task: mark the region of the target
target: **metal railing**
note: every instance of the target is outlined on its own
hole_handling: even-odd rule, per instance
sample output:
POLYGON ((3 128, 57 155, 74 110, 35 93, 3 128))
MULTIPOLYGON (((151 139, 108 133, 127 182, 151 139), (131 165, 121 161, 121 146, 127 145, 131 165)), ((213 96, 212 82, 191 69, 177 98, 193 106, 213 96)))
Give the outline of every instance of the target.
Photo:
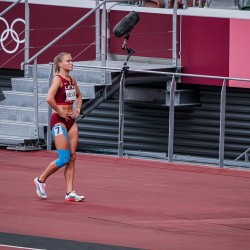
MULTIPOLYGON (((234 81, 241 81, 250 82, 250 79, 242 78, 229 77, 213 76, 207 75, 189 74, 181 73, 165 72, 157 71, 143 70, 128 68, 127 71, 132 72, 161 75, 172 76, 172 80, 171 85, 169 91, 170 91, 169 114, 169 128, 167 156, 169 162, 172 162, 174 158, 173 150, 174 142, 174 127, 175 105, 175 94, 177 81, 176 83, 176 77, 189 77, 200 78, 221 80, 222 84, 220 100, 220 122, 219 145, 219 159, 218 164, 220 168, 223 168, 225 159, 224 160, 225 142, 225 123, 226 103, 226 99, 227 81, 233 80, 234 81)), ((122 70, 121 68, 96 66, 84 65, 77 64, 77 67, 91 68, 98 69, 105 69, 117 71, 122 70)), ((120 86, 120 90, 119 105, 124 106, 124 99, 125 83, 124 86, 120 86)), ((124 112, 119 112, 119 127, 123 128, 124 118, 124 112)), ((120 152, 123 152, 123 141, 118 141, 118 156, 122 156, 120 152)), ((123 136, 124 130, 119 128, 119 134, 118 138, 123 140, 123 136)))
MULTIPOLYGON (((30 23, 29 21, 30 17, 30 13, 28 0, 24 0, 24 2, 25 2, 25 39, 24 44, 25 42, 24 51, 24 59, 26 62, 29 58, 29 45, 30 47, 29 40, 30 35, 29 31, 30 29, 29 25, 30 23)), ((21 2, 23 1, 23 0, 16 0, 15 2, 8 7, 3 11, 0 13, 0 17, 1 17, 5 14, 11 10, 17 5, 21 2)), ((26 72, 28 70, 26 66, 25 69, 26 72)))
MULTIPOLYGON (((96 24, 96 36, 99 36, 99 27, 98 25, 100 20, 100 14, 99 10, 103 5, 102 18, 101 41, 101 51, 100 48, 100 44, 96 43, 96 56, 97 58, 101 57, 101 64, 104 68, 106 65, 106 43, 107 31, 106 18, 107 20, 106 11, 106 3, 111 2, 118 2, 120 1, 109 0, 105 0, 100 3, 99 4, 99 0, 96 0, 96 7, 91 10, 62 33, 52 41, 44 47, 33 56, 29 59, 24 61, 21 65, 21 69, 28 69, 28 66, 32 62, 34 62, 33 67, 37 71, 37 58, 72 30, 88 17, 95 12, 96 14, 96 20, 98 24, 96 24)), ((33 83, 34 103, 34 107, 35 135, 36 138, 39 138, 38 131, 38 84, 37 73, 33 74, 33 83)), ((173 64, 176 65, 177 56, 176 55, 176 26, 177 13, 176 9, 177 4, 177 0, 175 0, 175 6, 173 16, 173 33, 175 34, 173 40, 173 64)), ((106 72, 102 71, 102 78, 104 82, 105 77, 105 73, 106 72)), ((28 70, 25 75, 28 76, 28 70)), ((29 0, 24 0, 27 2, 29 0)), ((131 1, 136 2, 136 0, 131 1)), ((95 38, 98 40, 100 39, 95 38)))
POLYGON ((7 13, 9 11, 19 3, 23 0, 16 0, 16 2, 15 2, 8 7, 3 11, 0 13, 0 17, 7 13))

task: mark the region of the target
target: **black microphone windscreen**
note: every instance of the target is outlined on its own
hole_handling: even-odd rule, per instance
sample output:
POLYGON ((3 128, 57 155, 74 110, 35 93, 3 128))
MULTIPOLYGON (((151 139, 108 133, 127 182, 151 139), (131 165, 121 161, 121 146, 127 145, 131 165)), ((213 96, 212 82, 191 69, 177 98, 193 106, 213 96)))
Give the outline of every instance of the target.
POLYGON ((134 11, 132 11, 125 17, 114 27, 113 32, 116 37, 121 37, 130 32, 138 22, 140 18, 138 14, 134 11))

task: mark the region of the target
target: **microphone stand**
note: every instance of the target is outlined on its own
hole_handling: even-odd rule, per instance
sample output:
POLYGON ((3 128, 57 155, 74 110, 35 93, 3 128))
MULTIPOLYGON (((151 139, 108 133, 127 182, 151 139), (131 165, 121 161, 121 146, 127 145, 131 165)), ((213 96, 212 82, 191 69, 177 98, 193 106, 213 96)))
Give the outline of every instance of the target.
POLYGON ((125 87, 126 77, 128 72, 129 66, 128 68, 127 64, 132 54, 136 52, 134 49, 126 47, 126 43, 130 36, 130 32, 125 35, 125 39, 121 47, 122 47, 122 49, 128 53, 127 57, 123 64, 123 67, 121 71, 121 75, 119 93, 119 129, 118 148, 118 155, 119 157, 123 156, 123 152, 124 132, 124 101, 125 87))

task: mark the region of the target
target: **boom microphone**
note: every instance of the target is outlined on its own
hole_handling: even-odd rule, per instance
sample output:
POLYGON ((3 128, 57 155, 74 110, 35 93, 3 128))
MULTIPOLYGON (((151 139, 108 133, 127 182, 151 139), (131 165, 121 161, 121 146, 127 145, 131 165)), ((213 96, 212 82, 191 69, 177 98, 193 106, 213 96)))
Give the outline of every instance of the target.
POLYGON ((114 27, 113 32, 116 37, 121 37, 130 32, 138 22, 140 18, 138 14, 134 11, 132 11, 125 17, 114 27))

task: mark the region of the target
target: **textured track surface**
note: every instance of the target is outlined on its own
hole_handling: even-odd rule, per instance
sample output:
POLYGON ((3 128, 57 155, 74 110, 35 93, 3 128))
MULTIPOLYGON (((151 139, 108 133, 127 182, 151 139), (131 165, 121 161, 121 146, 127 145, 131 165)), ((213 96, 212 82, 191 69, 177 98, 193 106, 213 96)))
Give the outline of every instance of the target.
POLYGON ((181 250, 185 249, 198 250, 237 250, 250 249, 250 172, 238 170, 225 170, 211 167, 183 164, 171 164, 163 162, 86 154, 77 155, 75 182, 75 189, 77 193, 86 195, 86 201, 79 203, 64 202, 65 187, 62 168, 47 180, 47 200, 41 200, 36 196, 33 179, 40 174, 49 163, 57 157, 57 153, 44 151, 30 152, 19 152, 4 150, 0 150, 0 185, 1 189, 0 202, 0 249, 5 249, 4 245, 44 249, 120 249, 131 248, 169 250, 181 250))

